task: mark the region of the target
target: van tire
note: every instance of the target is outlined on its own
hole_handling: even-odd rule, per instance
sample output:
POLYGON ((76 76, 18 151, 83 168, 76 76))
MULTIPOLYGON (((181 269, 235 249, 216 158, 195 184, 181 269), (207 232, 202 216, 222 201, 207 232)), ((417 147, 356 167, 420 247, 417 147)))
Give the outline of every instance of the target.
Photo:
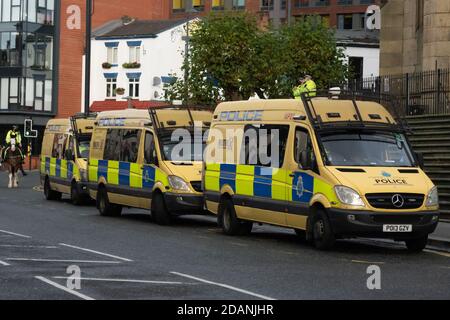
POLYGON ((105 187, 101 187, 98 189, 96 203, 97 201, 97 207, 101 216, 120 216, 122 211, 122 206, 110 203, 109 200, 106 189, 105 187))
POLYGON ((334 246, 335 242, 335 237, 331 227, 331 225, 327 215, 325 211, 321 209, 318 209, 312 218, 312 239, 314 244, 317 249, 322 250, 329 250, 334 246))
POLYGON ((172 218, 170 214, 167 209, 163 195, 159 192, 157 192, 153 194, 152 201, 152 210, 151 208, 152 217, 157 224, 162 225, 170 225, 172 222, 172 218))
POLYGON ((236 215, 234 205, 231 199, 225 199, 221 204, 219 210, 218 220, 218 224, 222 227, 224 234, 232 236, 235 235, 246 235, 251 233, 253 226, 253 222, 239 220, 236 215))
POLYGON ((70 195, 72 204, 76 206, 79 206, 83 204, 84 203, 83 198, 80 194, 78 190, 79 190, 78 187, 76 180, 71 183, 71 193, 70 195))
POLYGON ((61 200, 62 196, 62 194, 63 193, 52 190, 50 184, 49 179, 47 176, 44 183, 44 195, 47 201, 48 199, 49 201, 56 200, 61 200))
POLYGON ((405 241, 408 251, 412 253, 419 253, 423 251, 426 247, 428 243, 428 235, 418 238, 410 239, 405 241))

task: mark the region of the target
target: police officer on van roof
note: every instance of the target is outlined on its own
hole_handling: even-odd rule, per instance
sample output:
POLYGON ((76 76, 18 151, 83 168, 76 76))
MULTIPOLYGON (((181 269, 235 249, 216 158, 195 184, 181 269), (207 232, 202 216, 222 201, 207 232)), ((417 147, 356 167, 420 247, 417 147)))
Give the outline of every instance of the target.
POLYGON ((301 99, 301 95, 305 93, 308 93, 309 97, 315 97, 317 93, 317 87, 315 82, 313 81, 312 76, 308 75, 304 75, 306 76, 300 78, 299 81, 300 85, 294 88, 293 91, 294 98, 299 100, 301 99))

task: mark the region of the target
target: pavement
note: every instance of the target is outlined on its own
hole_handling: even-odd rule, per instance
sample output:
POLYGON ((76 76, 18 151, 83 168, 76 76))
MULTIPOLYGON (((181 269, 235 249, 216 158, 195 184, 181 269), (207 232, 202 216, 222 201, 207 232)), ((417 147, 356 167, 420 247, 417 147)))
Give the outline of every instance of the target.
MULTIPOLYGON (((19 189, 11 190, 6 188, 7 177, 0 172, 0 295, 0 299, 88 300, 131 299, 184 300, 213 299, 227 300, 308 299, 417 299, 450 299, 450 254, 431 248, 420 254, 409 254, 403 244, 363 239, 338 241, 334 251, 320 252, 298 239, 292 230, 268 226, 257 226, 250 236, 230 237, 223 235, 214 218, 209 216, 192 216, 179 218, 174 225, 166 227, 155 225, 145 211, 127 208, 121 218, 101 217, 93 205, 77 207, 70 204, 67 196, 61 201, 44 201, 37 173, 22 179, 19 189), (369 267, 375 265, 380 268, 380 290, 370 290, 367 285, 370 275, 369 267)), ((446 225, 436 235, 446 234, 446 225)))

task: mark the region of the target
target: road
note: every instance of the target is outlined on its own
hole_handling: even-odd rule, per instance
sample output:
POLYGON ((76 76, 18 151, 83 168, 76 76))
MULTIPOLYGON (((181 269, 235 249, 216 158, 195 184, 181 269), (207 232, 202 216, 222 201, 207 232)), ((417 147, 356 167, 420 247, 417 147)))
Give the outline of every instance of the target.
POLYGON ((368 240, 339 241, 334 252, 320 252, 298 239, 292 231, 269 226, 257 226, 249 237, 228 237, 222 234, 212 217, 197 216, 180 218, 173 226, 165 227, 155 225, 144 211, 127 208, 121 218, 100 217, 94 206, 75 207, 70 204, 66 196, 61 202, 49 202, 44 200, 36 172, 23 179, 19 189, 11 190, 6 188, 7 176, 0 172, 0 299, 183 299, 246 299, 450 299, 450 254, 429 251, 419 254, 408 254, 402 244, 392 244, 368 240), (381 269, 381 290, 368 290, 367 285, 367 267, 377 264, 381 269), (82 274, 68 280, 74 273, 66 273, 69 266, 78 266, 82 274), (81 278, 81 289, 66 287, 67 282, 75 283, 81 278))

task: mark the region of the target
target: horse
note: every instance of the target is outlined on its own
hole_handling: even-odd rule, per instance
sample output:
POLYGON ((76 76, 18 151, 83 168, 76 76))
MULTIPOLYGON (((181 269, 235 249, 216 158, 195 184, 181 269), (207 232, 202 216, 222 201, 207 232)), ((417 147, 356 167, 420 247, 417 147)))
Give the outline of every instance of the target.
POLYGON ((2 150, 1 154, 5 153, 3 161, 3 165, 9 173, 9 181, 8 188, 18 188, 18 178, 17 173, 20 168, 22 162, 22 158, 20 150, 16 146, 15 141, 12 140, 10 145, 4 153, 2 150))

